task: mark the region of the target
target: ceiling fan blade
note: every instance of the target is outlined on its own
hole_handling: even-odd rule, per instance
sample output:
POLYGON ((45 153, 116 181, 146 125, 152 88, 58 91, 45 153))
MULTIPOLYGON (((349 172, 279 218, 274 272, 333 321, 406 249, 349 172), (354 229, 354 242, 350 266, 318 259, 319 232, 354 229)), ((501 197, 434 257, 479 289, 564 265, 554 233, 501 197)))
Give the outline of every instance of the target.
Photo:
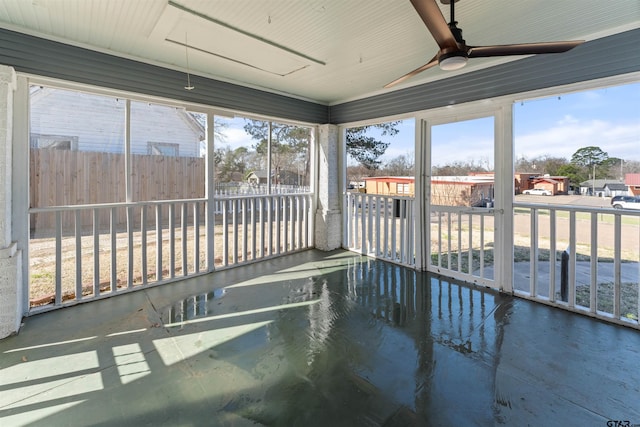
POLYGON ((448 49, 457 49, 457 43, 442 13, 435 0, 411 0, 412 4, 432 35, 441 50, 448 49))
POLYGON ((584 40, 579 40, 575 41, 569 41, 547 42, 520 44, 485 46, 468 46, 468 57, 472 58, 501 56, 522 55, 542 54, 551 53, 561 53, 570 50, 584 42, 584 40))
POLYGON ((438 55, 434 56, 428 63, 418 68, 399 78, 385 85, 384 88, 389 88, 398 84, 418 74, 423 71, 428 69, 438 64, 438 55))

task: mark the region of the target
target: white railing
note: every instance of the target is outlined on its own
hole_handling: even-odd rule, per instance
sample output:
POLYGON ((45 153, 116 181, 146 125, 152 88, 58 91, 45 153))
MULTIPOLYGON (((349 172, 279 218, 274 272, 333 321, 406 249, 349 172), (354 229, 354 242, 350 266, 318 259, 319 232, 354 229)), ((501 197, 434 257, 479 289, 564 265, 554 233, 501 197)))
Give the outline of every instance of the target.
POLYGON ((414 198, 408 197, 386 196, 380 195, 347 192, 345 196, 344 209, 345 214, 344 241, 345 248, 380 259, 384 259, 398 264, 410 266, 415 266, 414 198))
POLYGON ((221 206, 221 214, 217 216, 216 224, 220 226, 222 230, 221 235, 214 238, 221 244, 218 252, 221 256, 216 258, 216 266, 225 267, 251 261, 284 254, 307 248, 312 247, 311 194, 277 194, 275 195, 259 195, 247 197, 240 196, 215 199, 216 204, 221 206))
POLYGON ((306 186, 289 185, 275 184, 270 187, 265 184, 258 184, 254 185, 246 183, 217 183, 214 189, 214 213, 221 214, 225 206, 226 199, 230 197, 245 197, 273 195, 306 194, 310 193, 310 188, 306 186))
MULTIPOLYGON (((640 306, 640 211, 557 205, 514 203, 514 264, 513 291, 515 295, 616 323, 639 328, 640 306)), ((494 209, 484 208, 431 206, 430 236, 431 240, 428 270, 453 278, 496 288, 494 281, 494 209)), ((356 252, 402 265, 415 266, 413 258, 415 240, 413 236, 414 225, 413 200, 408 198, 350 193, 345 196, 345 247, 356 252)))
POLYGON ((29 247, 30 268, 29 295, 30 312, 37 312, 104 297, 213 271, 307 248, 313 246, 311 214, 311 194, 257 195, 246 197, 217 197, 214 202, 224 207, 218 215, 212 213, 209 225, 206 220, 207 199, 195 199, 55 207, 30 209, 30 216, 53 216, 53 228, 44 230, 33 226, 29 247))
POLYGON ((30 215, 53 216, 54 230, 34 228, 29 245, 30 264, 29 298, 32 309, 56 307, 115 294, 153 283, 160 283, 180 277, 187 277, 206 269, 205 247, 199 237, 204 232, 206 199, 182 200, 71 206, 30 209, 30 215), (120 220, 125 217, 125 226, 120 220))
POLYGON ((494 210, 490 208, 475 208, 455 206, 446 206, 432 205, 430 230, 431 236, 431 245, 430 270, 457 279, 486 286, 493 287, 494 225, 494 210))
POLYGON ((514 203, 514 248, 514 293, 519 296, 606 320, 638 328, 640 313, 639 295, 640 281, 640 211, 520 203, 514 203))
MULTIPOLYGON (((463 207, 431 206, 431 249, 430 270, 451 277, 492 287, 493 273, 492 267, 493 257, 493 209, 463 207)), ((344 206, 346 214, 344 233, 344 246, 350 250, 398 264, 415 267, 415 225, 414 198, 357 193, 346 193, 344 206)))

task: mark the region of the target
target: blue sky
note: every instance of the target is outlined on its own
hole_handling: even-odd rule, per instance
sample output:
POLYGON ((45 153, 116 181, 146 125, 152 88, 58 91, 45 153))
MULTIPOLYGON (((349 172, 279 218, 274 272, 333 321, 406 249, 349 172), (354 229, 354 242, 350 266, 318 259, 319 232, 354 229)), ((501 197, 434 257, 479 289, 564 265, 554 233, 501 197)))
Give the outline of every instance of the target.
MULTIPOLYGON (((587 146, 598 146, 612 157, 640 161, 640 83, 632 84, 521 102, 514 105, 514 122, 515 154, 517 158, 525 157, 529 159, 546 155, 570 159, 572 154, 580 148, 587 146)), ((477 120, 453 123, 434 127, 432 136, 433 146, 433 164, 440 166, 456 161, 482 163, 488 161, 493 164, 493 119, 486 118, 477 120)), ((413 149, 413 121, 407 122, 389 148, 385 157, 391 158, 413 149)))
MULTIPOLYGON (((546 155, 570 159, 572 154, 580 148, 587 146, 598 146, 612 157, 640 161, 640 83, 626 85, 521 102, 514 105, 514 120, 515 154, 517 158, 524 157, 528 159, 546 155)), ((460 122, 433 127, 433 165, 440 166, 456 161, 486 164, 493 168, 493 119, 487 118, 470 121, 460 122)), ((405 120, 400 125, 398 135, 385 139, 391 143, 383 159, 387 161, 400 155, 410 155, 413 159, 414 141, 414 120, 405 120)), ((225 130, 226 139, 231 148, 254 144, 242 129, 243 119, 234 119, 231 126, 225 130)))
POLYGON ((569 158, 579 148, 586 146, 598 146, 610 156, 630 160, 640 161, 640 83, 566 95, 548 99, 525 102, 515 106, 515 125, 516 147, 518 156, 526 153, 531 157, 542 154, 550 147, 554 148, 550 154, 569 158))

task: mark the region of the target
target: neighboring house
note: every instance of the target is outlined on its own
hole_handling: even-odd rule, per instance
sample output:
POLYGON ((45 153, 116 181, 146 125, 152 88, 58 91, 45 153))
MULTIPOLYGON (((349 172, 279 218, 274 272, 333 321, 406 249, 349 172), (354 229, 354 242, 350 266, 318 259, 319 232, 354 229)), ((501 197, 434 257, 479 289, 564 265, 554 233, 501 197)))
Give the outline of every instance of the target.
POLYGON ((517 173, 515 176, 515 182, 516 194, 519 194, 526 190, 536 188, 545 189, 551 191, 553 195, 560 194, 568 194, 570 189, 570 182, 568 177, 564 176, 552 176, 547 174, 543 175, 532 173, 517 173))
POLYGON ((413 197, 415 193, 414 177, 381 176, 383 177, 373 177, 363 178, 366 193, 396 196, 409 196, 413 197))
POLYGON ((604 186, 604 196, 609 197, 620 195, 629 195, 629 191, 627 185, 621 182, 614 183, 606 183, 604 186))
POLYGON ((532 189, 533 187, 531 180, 535 177, 540 175, 537 173, 516 173, 514 177, 515 189, 515 194, 521 194, 525 190, 532 189))
MULTIPOLYGON (((487 201, 492 201, 494 197, 494 174, 490 172, 472 174, 465 176, 448 176, 432 177, 431 184, 432 203, 437 205, 476 206, 487 201)), ((546 189, 555 194, 569 194, 569 178, 565 176, 553 176, 528 173, 518 173, 514 175, 515 193, 519 194, 526 190, 535 188, 546 189)), ((414 177, 402 177, 385 176, 364 178, 366 193, 398 196, 414 196, 414 177)))
POLYGON ((628 194, 628 192, 622 190, 623 183, 617 180, 597 179, 591 179, 580 183, 580 194, 585 195, 594 195, 600 197, 609 197, 620 194, 628 194))
POLYGON ((258 170, 251 172, 247 177, 247 182, 250 184, 254 185, 267 184, 268 182, 268 172, 265 170, 258 170))
MULTIPOLYGON (((482 175, 462 176, 451 176, 431 177, 431 202, 435 205, 462 206, 477 206, 482 200, 493 200, 494 184, 493 174, 486 174, 482 175)), ((385 176, 364 178, 366 193, 396 196, 406 196, 413 197, 415 193, 415 177, 404 177, 385 176)))
POLYGON ((488 174, 484 175, 431 177, 431 203, 435 205, 458 206, 476 206, 481 205, 485 201, 492 201, 494 197, 494 178, 493 174, 488 174))
MULTIPOLYGON (((125 101, 110 97, 93 95, 45 87, 32 89, 30 101, 30 132, 32 148, 42 148, 111 153, 124 153, 125 117, 125 101)), ((131 153, 145 155, 149 154, 188 157, 201 157, 201 141, 205 139, 205 129, 195 118, 184 109, 161 105, 138 102, 131 102, 131 153)))
POLYGON ((628 187, 628 193, 636 196, 640 195, 640 173, 629 173, 625 175, 625 183, 628 187))
MULTIPOLYGON (((273 185, 296 186, 304 185, 305 177, 294 171, 284 170, 273 171, 271 177, 273 185)), ((257 170, 249 174, 246 179, 249 184, 256 185, 267 184, 267 179, 268 175, 266 170, 257 170)))

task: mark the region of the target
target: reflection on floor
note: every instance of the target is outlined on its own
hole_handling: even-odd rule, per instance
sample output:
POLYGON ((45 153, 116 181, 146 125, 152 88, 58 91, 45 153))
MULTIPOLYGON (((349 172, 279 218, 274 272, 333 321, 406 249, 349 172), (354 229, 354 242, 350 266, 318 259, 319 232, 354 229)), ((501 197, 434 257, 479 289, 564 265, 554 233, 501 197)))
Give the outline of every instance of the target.
POLYGON ((640 371, 639 367, 640 333, 551 308, 341 251, 329 253, 307 251, 298 254, 28 318, 20 334, 0 342, 0 425, 61 425, 364 426, 607 425, 607 420, 625 420, 640 425, 640 371))

